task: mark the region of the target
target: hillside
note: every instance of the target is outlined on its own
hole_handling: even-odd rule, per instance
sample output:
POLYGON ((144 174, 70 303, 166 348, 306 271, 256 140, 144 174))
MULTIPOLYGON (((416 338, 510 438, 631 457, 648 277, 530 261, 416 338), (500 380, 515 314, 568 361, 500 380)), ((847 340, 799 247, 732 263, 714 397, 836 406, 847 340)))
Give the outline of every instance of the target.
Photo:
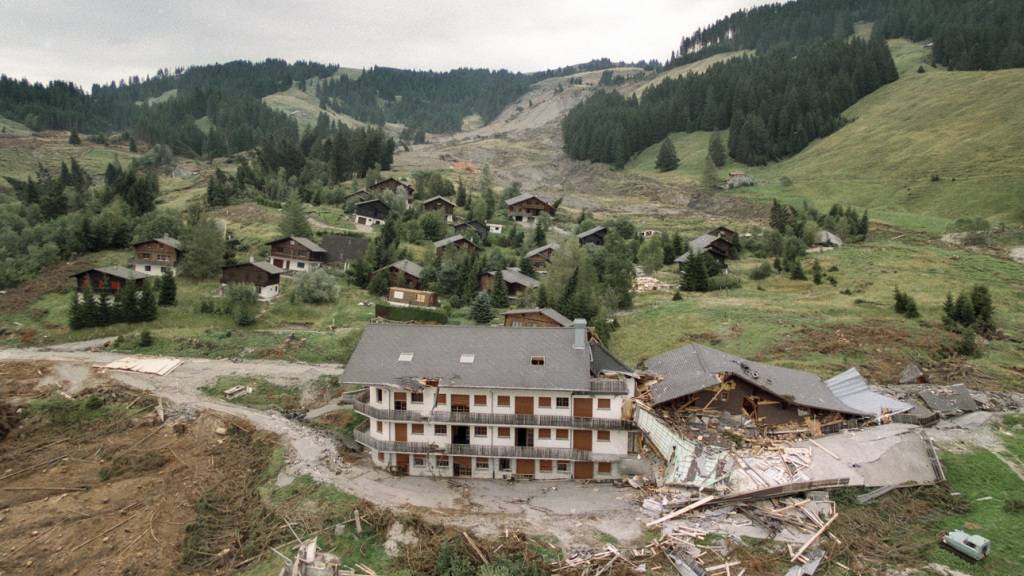
POLYGON ((701 74, 717 63, 728 61, 736 57, 753 53, 755 51, 749 50, 740 50, 713 55, 698 61, 670 69, 660 73, 650 80, 643 83, 639 86, 632 89, 630 93, 639 96, 647 89, 657 85, 669 78, 677 78, 691 74, 701 74))
POLYGON ((312 94, 301 89, 296 85, 292 85, 288 90, 265 96, 262 101, 273 109, 286 113, 297 121, 301 128, 311 127, 315 125, 320 113, 326 113, 331 120, 340 122, 352 128, 363 127, 364 123, 350 116, 330 110, 321 109, 317 98, 312 94))
MULTIPOLYGON (((999 221, 1020 220, 1019 192, 1024 184, 1024 169, 1019 160, 1024 144, 1024 111, 1016 96, 1024 91, 1024 69, 985 72, 951 72, 928 67, 924 73, 916 73, 926 51, 921 45, 903 41, 890 42, 901 78, 861 100, 843 114, 851 122, 835 133, 817 141, 795 156, 763 168, 730 164, 722 170, 741 169, 753 175, 760 184, 739 194, 796 201, 808 200, 824 208, 839 201, 870 209, 874 215, 896 225, 941 233, 952 219, 966 216, 990 218, 999 221), (793 183, 787 187, 779 182, 784 176, 793 183)), ((664 181, 698 183, 701 177, 708 132, 673 135, 683 168, 667 175, 654 172, 655 145, 634 157, 626 170, 651 175, 664 181)))

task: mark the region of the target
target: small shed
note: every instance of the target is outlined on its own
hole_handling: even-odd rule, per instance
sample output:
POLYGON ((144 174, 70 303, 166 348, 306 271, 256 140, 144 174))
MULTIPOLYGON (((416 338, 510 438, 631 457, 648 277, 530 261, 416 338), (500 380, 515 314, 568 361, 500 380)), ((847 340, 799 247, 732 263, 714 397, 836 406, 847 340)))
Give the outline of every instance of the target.
MULTIPOLYGON (((502 277, 510 297, 518 297, 527 290, 539 287, 540 282, 533 278, 523 273, 517 268, 505 268, 502 272, 502 277)), ((497 275, 496 271, 482 272, 479 278, 479 287, 481 291, 489 291, 493 289, 495 279, 497 275)))
POLYGON ((389 286, 409 287, 415 289, 419 288, 423 271, 422 266, 410 260, 404 259, 390 264, 374 272, 373 275, 386 272, 389 276, 389 286))
POLYGON ((433 243, 438 257, 451 250, 461 250, 473 252, 478 250, 477 245, 469 239, 459 234, 437 241, 433 243))
POLYGON ((437 211, 443 214, 447 222, 453 221, 454 215, 455 203, 443 196, 438 195, 427 199, 422 202, 423 211, 437 211))
POLYGON ((576 235, 577 239, 581 245, 590 244, 600 246, 604 244, 604 240, 609 230, 604 226, 599 225, 576 235))
POLYGON ((371 199, 354 204, 353 212, 353 219, 356 225, 372 226, 384 224, 389 216, 390 209, 386 202, 379 199, 371 199))
POLYGON ((529 251, 525 255, 525 257, 530 260, 532 265, 535 270, 543 270, 546 266, 555 252, 560 249, 560 245, 556 243, 552 243, 539 247, 529 251))
POLYGON ((249 284, 256 287, 258 297, 262 300, 270 300, 280 295, 280 277, 285 271, 267 262, 251 262, 231 265, 223 267, 221 280, 222 288, 231 284, 249 284))
POLYGON ((419 290, 402 287, 390 287, 386 298, 387 302, 395 306, 434 307, 438 306, 438 298, 437 294, 431 291, 419 290))

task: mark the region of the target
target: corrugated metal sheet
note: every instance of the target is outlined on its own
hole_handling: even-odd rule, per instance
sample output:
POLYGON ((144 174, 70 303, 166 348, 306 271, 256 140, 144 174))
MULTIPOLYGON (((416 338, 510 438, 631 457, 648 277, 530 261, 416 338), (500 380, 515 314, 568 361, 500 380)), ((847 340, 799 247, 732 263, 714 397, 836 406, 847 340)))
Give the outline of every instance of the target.
POLYGON ((681 437, 659 418, 655 415, 641 407, 637 406, 634 413, 634 421, 650 443, 666 461, 664 480, 665 484, 707 489, 712 488, 716 483, 725 477, 729 466, 727 453, 681 437))
POLYGON ((871 391, 866 380, 855 367, 850 369, 825 381, 825 385, 841 402, 858 412, 879 416, 883 413, 898 414, 912 410, 914 406, 875 392, 871 391))

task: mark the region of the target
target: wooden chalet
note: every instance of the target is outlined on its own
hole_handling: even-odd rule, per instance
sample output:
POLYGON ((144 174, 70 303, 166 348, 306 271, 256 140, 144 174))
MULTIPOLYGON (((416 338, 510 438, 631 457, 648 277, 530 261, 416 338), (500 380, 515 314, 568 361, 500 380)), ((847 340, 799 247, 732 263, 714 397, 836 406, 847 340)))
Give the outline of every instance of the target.
POLYGON ((734 246, 738 245, 739 241, 739 234, 736 232, 724 226, 719 226, 707 232, 709 235, 716 236, 725 240, 734 246))
POLYGON ((551 308, 532 308, 528 309, 520 309, 510 310, 504 313, 504 326, 509 327, 542 327, 563 328, 572 326, 573 322, 568 318, 551 308))
POLYGON ((181 254, 181 245, 179 241, 167 236, 146 240, 134 244, 135 256, 130 262, 132 271, 153 276, 160 276, 166 269, 172 274, 176 274, 176 266, 181 254))
POLYGON ((280 277, 286 271, 267 262, 250 262, 231 265, 223 267, 221 280, 222 288, 231 284, 249 284, 256 287, 258 297, 263 300, 270 300, 280 295, 280 277))
POLYGON ((318 268, 327 262, 328 252, 318 244, 307 238, 290 236, 283 238, 277 239, 267 243, 270 247, 270 262, 276 267, 285 271, 308 272, 318 268))
POLYGON ((417 289, 420 287, 423 270, 421 266, 415 262, 404 259, 395 262, 375 271, 371 276, 382 273, 388 274, 389 278, 389 286, 402 287, 406 287, 417 289))
POLYGON ((524 193, 509 199, 505 201, 507 209, 508 217, 512 221, 524 224, 533 224, 543 214, 554 215, 556 211, 553 202, 547 200, 531 193, 524 193))
POLYGON ((560 247, 558 243, 552 243, 534 249, 529 251, 525 254, 525 257, 530 260, 532 265, 535 270, 543 270, 547 265, 553 255, 560 247))
POLYGON ((353 219, 356 225, 371 226, 380 225, 385 223, 390 213, 390 208, 387 203, 379 199, 372 199, 356 203, 353 208, 353 219))
MULTIPOLYGON (((528 290, 539 287, 540 282, 533 278, 523 273, 517 268, 507 268, 502 271, 502 278, 506 286, 509 297, 517 298, 528 290)), ((479 280, 479 289, 482 291, 492 291, 497 274, 496 270, 480 273, 479 280)))
POLYGON ((475 220, 467 220, 453 225, 453 228, 456 233, 468 237, 472 237, 473 233, 481 241, 486 240, 490 232, 490 227, 475 220))
POLYGON ((424 211, 438 211, 443 214, 447 222, 452 222, 454 218, 455 203, 443 196, 438 195, 422 201, 422 204, 424 211))
POLYGON ((438 304, 438 298, 437 294, 431 291, 419 290, 402 287, 394 287, 389 287, 386 299, 389 304, 396 306, 409 307, 436 307, 438 304))
POLYGON ((609 230, 604 226, 599 225, 578 234, 577 235, 577 239, 581 245, 590 244, 600 246, 604 244, 604 240, 609 230))
POLYGON ((327 234, 320 238, 319 244, 327 251, 326 264, 332 266, 340 266, 346 270, 350 263, 362 259, 369 245, 369 239, 364 236, 359 236, 339 234, 327 234))
POLYGON ((388 191, 404 201, 407 207, 412 204, 415 197, 415 188, 409 184, 390 177, 367 187, 367 190, 372 194, 380 194, 388 191))
POLYGON ((122 266, 111 266, 94 268, 71 275, 76 281, 76 291, 81 293, 88 288, 95 294, 112 296, 126 286, 135 286, 136 290, 142 290, 147 275, 122 266))
POLYGON ((473 252, 477 251, 479 248, 473 241, 460 234, 458 234, 435 242, 434 243, 436 254, 440 256, 452 250, 461 250, 473 252))

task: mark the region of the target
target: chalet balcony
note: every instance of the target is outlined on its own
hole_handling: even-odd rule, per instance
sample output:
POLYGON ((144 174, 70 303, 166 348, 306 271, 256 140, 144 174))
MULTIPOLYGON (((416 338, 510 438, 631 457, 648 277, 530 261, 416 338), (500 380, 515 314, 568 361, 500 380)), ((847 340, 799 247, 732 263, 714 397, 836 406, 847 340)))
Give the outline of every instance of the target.
POLYGON ((366 416, 381 420, 396 421, 511 426, 525 426, 611 430, 628 430, 636 427, 632 421, 617 419, 587 418, 577 418, 569 416, 527 415, 440 411, 435 409, 427 417, 418 412, 403 410, 392 410, 377 408, 366 402, 366 395, 353 401, 354 410, 366 416))
POLYGON ((598 453, 562 448, 547 448, 456 444, 440 445, 427 443, 386 441, 372 438, 367 427, 353 431, 356 442, 367 448, 379 451, 403 453, 494 457, 583 461, 602 462, 612 462, 620 460, 624 455, 598 453))

